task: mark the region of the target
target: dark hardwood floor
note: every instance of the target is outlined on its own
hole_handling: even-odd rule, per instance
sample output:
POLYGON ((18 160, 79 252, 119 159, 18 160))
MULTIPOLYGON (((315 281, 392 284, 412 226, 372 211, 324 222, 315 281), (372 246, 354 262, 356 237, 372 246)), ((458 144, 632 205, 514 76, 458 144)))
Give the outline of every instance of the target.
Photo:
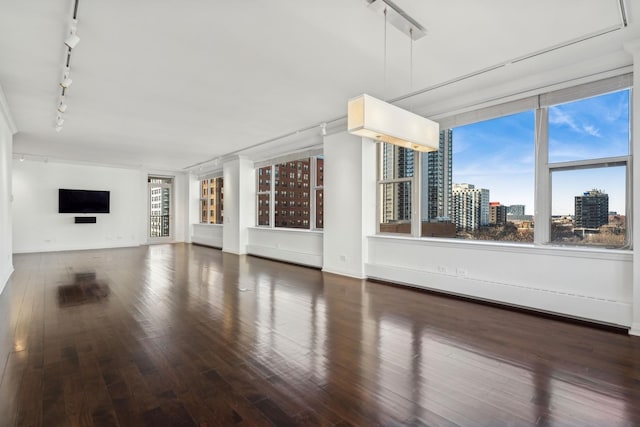
POLYGON ((182 244, 134 248, 18 255, 13 258, 16 270, 0 299, 0 369, 5 365, 0 386, 0 426, 285 426, 308 425, 337 426, 587 426, 640 425, 640 339, 619 333, 387 285, 357 280, 258 258, 230 255, 214 249, 182 244))

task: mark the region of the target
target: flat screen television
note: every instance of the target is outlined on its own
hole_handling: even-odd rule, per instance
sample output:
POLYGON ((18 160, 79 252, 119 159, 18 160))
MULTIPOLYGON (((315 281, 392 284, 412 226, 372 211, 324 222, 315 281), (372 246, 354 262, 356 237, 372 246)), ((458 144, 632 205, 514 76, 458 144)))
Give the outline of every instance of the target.
POLYGON ((105 191, 81 190, 70 189, 59 189, 59 213, 110 213, 110 191, 105 191))

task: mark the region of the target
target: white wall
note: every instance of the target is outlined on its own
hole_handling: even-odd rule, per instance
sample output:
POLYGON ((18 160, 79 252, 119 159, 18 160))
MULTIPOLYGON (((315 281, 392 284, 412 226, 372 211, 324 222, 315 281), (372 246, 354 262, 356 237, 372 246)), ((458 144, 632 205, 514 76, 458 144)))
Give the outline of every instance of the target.
POLYGON ((135 246, 146 242, 147 205, 147 173, 137 170, 37 161, 25 161, 13 160, 13 167, 13 238, 14 242, 13 249, 15 253, 135 246), (58 213, 58 188, 98 190, 110 190, 110 205, 111 213, 85 215, 97 217, 97 224, 74 224, 74 217, 83 215, 58 213))
POLYGON ((288 262, 320 268, 323 266, 323 232, 319 231, 288 229, 281 228, 277 229, 258 227, 249 227, 249 240, 247 251, 250 254, 288 262))
POLYGON ((221 224, 202 224, 196 223, 192 225, 191 242, 218 248, 223 248, 223 234, 224 226, 221 224))
POLYGON ((223 251, 238 254, 246 254, 249 236, 248 228, 255 224, 255 174, 253 162, 245 158, 238 157, 225 163, 223 167, 223 174, 225 194, 224 198, 223 251))
POLYGON ((4 98, 1 88, 0 89, 0 295, 13 271, 12 254, 12 220, 11 203, 12 163, 11 159, 12 155, 12 139, 14 131, 4 98))
POLYGON ((418 239, 384 236, 370 236, 369 241, 369 258, 366 268, 368 276, 394 282, 518 306, 616 325, 630 326, 632 317, 632 254, 627 251, 603 251, 527 246, 486 242, 460 242, 444 239, 418 239))
POLYGON ((323 271, 361 278, 365 277, 364 264, 367 258, 366 236, 375 233, 376 191, 376 143, 368 139, 349 135, 345 131, 324 138, 325 171, 324 176, 324 227, 323 271))

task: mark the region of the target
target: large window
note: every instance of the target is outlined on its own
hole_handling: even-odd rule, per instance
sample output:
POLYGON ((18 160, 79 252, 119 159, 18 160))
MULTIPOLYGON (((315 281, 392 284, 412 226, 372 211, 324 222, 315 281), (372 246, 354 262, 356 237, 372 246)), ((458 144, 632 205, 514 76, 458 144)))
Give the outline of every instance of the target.
POLYGON ((257 225, 284 228, 313 229, 323 229, 323 209, 324 195, 323 191, 324 161, 322 155, 300 159, 286 161, 257 168, 257 225))
POLYGON ((378 194, 379 204, 379 232, 409 234, 415 237, 442 237, 562 245, 575 245, 617 248, 630 246, 627 219, 631 205, 630 172, 630 74, 601 81, 548 93, 442 119, 439 151, 421 153, 387 144, 379 144, 378 194))
POLYGON ((200 202, 201 211, 200 220, 201 223, 216 224, 223 224, 223 177, 209 177, 200 181, 200 189, 201 193, 200 202))
POLYGON ((550 240, 555 243, 621 248, 627 244, 627 234, 626 219, 628 192, 627 188, 630 146, 629 116, 630 90, 624 90, 551 106, 548 110, 548 156, 552 198, 551 203, 551 221, 550 240))
POLYGON ((533 220, 535 173, 534 167, 535 125, 535 113, 531 110, 457 127, 452 130, 453 173, 451 217, 456 229, 456 237, 475 240, 493 240, 519 242, 533 242, 533 220))
POLYGON ((411 225, 413 216, 412 207, 412 185, 414 181, 417 153, 409 149, 385 143, 381 143, 380 164, 379 196, 381 201, 380 224, 380 232, 403 233, 411 233, 411 225))

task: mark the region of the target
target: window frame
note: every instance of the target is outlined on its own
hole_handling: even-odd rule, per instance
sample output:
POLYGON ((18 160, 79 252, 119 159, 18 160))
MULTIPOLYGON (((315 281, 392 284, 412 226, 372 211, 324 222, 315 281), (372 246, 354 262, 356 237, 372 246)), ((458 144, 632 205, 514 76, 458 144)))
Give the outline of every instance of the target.
MULTIPOLYGON (((272 159, 267 162, 263 162, 255 165, 256 174, 255 189, 256 187, 255 207, 256 205, 254 223, 256 227, 272 229, 293 230, 322 232, 323 228, 317 227, 317 215, 316 196, 318 191, 323 190, 323 207, 324 205, 324 185, 317 185, 317 162, 319 158, 325 160, 321 150, 315 150, 311 153, 304 153, 290 155, 283 158, 272 159), (302 227, 288 227, 276 226, 276 209, 283 211, 282 215, 291 217, 290 203, 282 207, 276 205, 276 191, 284 191, 288 193, 296 188, 303 188, 308 199, 309 206, 295 206, 302 209, 304 207, 304 214, 308 213, 308 217, 301 219, 303 225, 308 225, 308 228, 302 227), (299 174, 307 174, 311 184, 307 183, 304 186, 299 183, 297 187, 292 180, 286 188, 281 185, 276 188, 276 167, 279 165, 289 165, 294 162, 307 160, 309 160, 309 170, 302 168, 299 174), (259 224, 259 217, 260 207, 259 202, 260 196, 268 196, 269 210, 269 224, 259 224), (260 176, 259 171, 265 168, 269 168, 270 179, 269 190, 260 190, 260 186, 259 182, 260 176)), ((291 175, 295 172, 289 172, 291 175)))
MULTIPOLYGON (((626 225, 624 246, 616 249, 633 249, 633 190, 632 186, 633 132, 632 114, 629 115, 629 150, 627 155, 593 159, 558 162, 549 162, 549 108, 555 105, 571 102, 628 89, 632 109, 634 92, 632 72, 624 74, 557 90, 545 92, 501 103, 497 99, 494 104, 484 108, 472 109, 437 119, 441 131, 523 112, 532 109, 535 116, 534 159, 534 211, 535 217, 534 240, 532 244, 525 243, 522 245, 543 246, 559 246, 583 250, 613 250, 605 247, 561 244, 551 241, 551 231, 552 173, 561 171, 625 166, 626 171, 625 212, 626 225)), ((378 142, 377 153, 376 205, 376 234, 389 234, 380 232, 383 216, 384 203, 382 191, 383 185, 410 181, 411 188, 411 234, 388 233, 394 235, 426 239, 433 239, 429 237, 422 237, 420 224, 422 201, 422 169, 420 162, 422 157, 419 152, 414 152, 414 172, 412 177, 384 179, 383 151, 384 143, 378 142)), ((511 243, 497 240, 491 244, 506 244, 511 243)), ((450 238, 465 243, 467 240, 450 238)))
POLYGON ((199 193, 200 197, 198 201, 199 203, 199 224, 204 225, 222 225, 224 221, 223 195, 224 191, 224 182, 222 173, 216 173, 199 177, 199 193), (213 223, 211 222, 211 209, 212 207, 210 189, 210 181, 213 179, 218 179, 222 180, 221 191, 216 196, 214 206, 220 206, 220 219, 213 223), (207 196, 203 195, 203 183, 207 182, 207 196), (203 202, 206 202, 206 221, 203 217, 203 202))
POLYGON ((633 135, 631 110, 629 116, 629 128, 628 155, 558 162, 549 162, 549 108, 555 105, 582 100, 624 90, 629 90, 630 110, 633 98, 633 87, 631 83, 624 87, 612 79, 605 79, 594 83, 598 91, 587 85, 582 85, 582 91, 570 88, 560 92, 555 96, 549 95, 545 105, 540 107, 536 112, 536 128, 540 131, 536 133, 536 196, 540 199, 535 202, 537 208, 544 212, 545 221, 537 222, 534 234, 534 244, 559 246, 577 248, 601 249, 612 250, 607 248, 590 245, 579 245, 565 244, 552 241, 551 231, 552 215, 552 177, 554 172, 585 170, 624 166, 626 175, 625 202, 625 238, 624 245, 615 249, 633 249, 632 231, 633 225, 632 206, 633 202, 632 179, 633 135), (562 96, 563 91, 583 96, 572 98, 566 95, 562 96))
POLYGON ((411 206, 410 213, 410 233, 396 233, 388 232, 388 234, 403 236, 420 237, 421 208, 420 189, 418 184, 421 178, 421 154, 414 150, 413 161, 414 168, 412 176, 399 178, 390 178, 384 179, 384 166, 383 162, 384 158, 384 147, 388 145, 392 147, 394 145, 383 142, 377 142, 377 166, 376 193, 378 209, 377 208, 376 234, 387 234, 381 232, 382 221, 384 217, 383 190, 384 186, 404 183, 408 182, 411 189, 409 193, 411 206))

